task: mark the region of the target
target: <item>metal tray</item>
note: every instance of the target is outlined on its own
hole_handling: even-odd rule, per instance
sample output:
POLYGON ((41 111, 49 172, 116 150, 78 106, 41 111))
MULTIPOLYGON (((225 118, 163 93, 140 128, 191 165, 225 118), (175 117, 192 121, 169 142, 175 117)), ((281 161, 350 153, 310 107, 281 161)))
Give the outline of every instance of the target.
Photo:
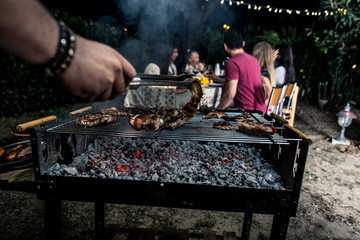
MULTIPOLYGON (((32 167, 33 165, 33 159, 32 157, 24 159, 17 160, 13 160, 15 161, 9 163, 5 162, 0 162, 0 170, 5 169, 10 169, 8 168, 14 169, 18 169, 32 167)), ((18 142, 7 145, 2 147, 2 148, 6 150, 6 151, 16 146, 28 143, 30 143, 30 140, 26 140, 24 141, 18 142)))

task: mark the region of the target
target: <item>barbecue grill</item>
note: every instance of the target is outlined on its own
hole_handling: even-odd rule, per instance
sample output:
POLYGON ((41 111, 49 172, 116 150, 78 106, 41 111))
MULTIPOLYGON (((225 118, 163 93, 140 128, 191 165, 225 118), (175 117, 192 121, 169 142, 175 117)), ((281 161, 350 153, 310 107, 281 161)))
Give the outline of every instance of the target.
MULTIPOLYGON (((212 124, 220 119, 202 119, 202 114, 196 113, 192 121, 175 130, 160 130, 156 132, 144 131, 137 131, 131 128, 127 117, 119 117, 115 123, 89 128, 77 125, 75 119, 58 120, 45 126, 39 126, 31 130, 31 140, 35 162, 35 178, 39 185, 38 198, 45 200, 46 221, 45 226, 47 237, 60 236, 60 221, 61 201, 66 200, 95 202, 96 237, 100 237, 104 227, 104 203, 117 203, 126 204, 225 211, 244 212, 245 216, 242 231, 242 239, 248 239, 250 234, 251 220, 254 213, 274 215, 271 233, 271 239, 285 239, 290 216, 295 216, 298 203, 301 185, 310 141, 305 137, 300 137, 299 132, 268 115, 263 116, 254 112, 251 119, 273 126, 277 129, 277 133, 270 136, 250 136, 236 130, 236 122, 232 122, 234 129, 230 131, 212 128, 212 124), (88 175, 50 175, 49 170, 55 165, 66 166, 73 163, 74 159, 84 153, 100 137, 107 139, 133 139, 137 141, 165 141, 171 144, 180 141, 194 143, 199 145, 226 144, 236 149, 239 145, 258 149, 266 160, 281 178, 283 189, 257 188, 245 186, 174 182, 170 181, 133 179, 126 178, 96 177, 88 175)), ((239 115, 236 111, 225 112, 230 116, 239 115)))

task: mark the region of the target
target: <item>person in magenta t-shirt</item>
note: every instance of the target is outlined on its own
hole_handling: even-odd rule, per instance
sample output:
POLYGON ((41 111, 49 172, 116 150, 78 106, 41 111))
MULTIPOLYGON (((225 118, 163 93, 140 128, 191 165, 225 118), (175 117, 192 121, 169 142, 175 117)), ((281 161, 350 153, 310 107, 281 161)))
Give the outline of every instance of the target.
POLYGON ((261 73, 260 66, 256 58, 251 55, 246 53, 243 48, 245 42, 243 41, 241 33, 236 30, 231 30, 224 33, 224 46, 225 50, 231 57, 227 62, 225 68, 225 88, 220 102, 216 109, 227 109, 234 101, 234 103, 238 109, 255 110, 265 113, 266 109, 264 93, 261 80, 261 73))

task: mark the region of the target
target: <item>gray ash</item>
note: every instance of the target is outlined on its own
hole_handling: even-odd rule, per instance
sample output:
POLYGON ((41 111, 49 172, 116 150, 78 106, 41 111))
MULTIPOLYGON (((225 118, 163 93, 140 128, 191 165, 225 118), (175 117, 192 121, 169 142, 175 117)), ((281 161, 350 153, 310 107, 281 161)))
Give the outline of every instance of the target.
POLYGON ((71 164, 66 165, 57 163, 48 169, 44 174, 52 176, 60 176, 94 178, 105 178, 127 180, 136 180, 162 182, 209 185, 266 189, 284 190, 280 177, 273 169, 270 163, 262 157, 261 150, 244 144, 230 144, 214 142, 200 143, 193 141, 188 141, 130 138, 108 138, 98 137, 93 144, 89 144, 86 152, 74 158, 71 164))

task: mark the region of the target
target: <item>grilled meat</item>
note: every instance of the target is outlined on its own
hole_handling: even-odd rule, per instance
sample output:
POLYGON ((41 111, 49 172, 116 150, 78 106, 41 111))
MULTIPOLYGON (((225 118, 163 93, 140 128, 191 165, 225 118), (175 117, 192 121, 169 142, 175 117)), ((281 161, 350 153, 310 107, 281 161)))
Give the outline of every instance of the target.
POLYGON ((144 122, 148 121, 146 120, 152 117, 152 114, 150 113, 148 113, 143 115, 137 114, 130 118, 129 122, 132 127, 136 130, 141 130, 143 127, 144 122))
POLYGON ((189 88, 192 94, 192 96, 188 103, 183 107, 184 120, 188 122, 193 118, 197 109, 203 94, 202 89, 199 80, 192 82, 189 88))
POLYGON ((218 129, 225 130, 232 130, 232 126, 229 122, 225 121, 221 121, 219 122, 215 122, 213 125, 213 127, 218 129))
POLYGON ((267 126, 263 123, 257 123, 253 120, 245 119, 247 120, 242 121, 238 121, 238 124, 239 130, 247 134, 252 135, 260 136, 265 135, 270 135, 276 133, 276 129, 275 128, 271 126, 267 126))
POLYGON ((17 159, 24 159, 30 157, 31 157, 32 150, 31 149, 31 145, 28 143, 24 144, 21 144, 7 151, 3 156, 3 160, 9 163, 12 162, 17 159))
POLYGON ((169 129, 174 130, 182 126, 185 122, 185 121, 182 116, 178 115, 176 116, 170 117, 165 123, 163 126, 164 129, 169 129))
POLYGON ((101 112, 85 114, 83 117, 79 117, 76 119, 76 123, 83 126, 87 127, 91 127, 99 125, 105 123, 112 123, 116 121, 117 117, 117 116, 124 115, 125 113, 118 110, 114 107, 110 108, 109 108, 101 110, 101 112))
POLYGON ((211 112, 207 114, 202 116, 203 119, 208 119, 212 117, 213 116, 218 116, 216 117, 221 118, 228 117, 228 115, 221 111, 213 111, 215 112, 211 112))
POLYGON ((152 131, 156 131, 162 126, 164 122, 162 118, 159 115, 155 114, 145 120, 142 125, 143 129, 147 131, 151 130, 152 131))

